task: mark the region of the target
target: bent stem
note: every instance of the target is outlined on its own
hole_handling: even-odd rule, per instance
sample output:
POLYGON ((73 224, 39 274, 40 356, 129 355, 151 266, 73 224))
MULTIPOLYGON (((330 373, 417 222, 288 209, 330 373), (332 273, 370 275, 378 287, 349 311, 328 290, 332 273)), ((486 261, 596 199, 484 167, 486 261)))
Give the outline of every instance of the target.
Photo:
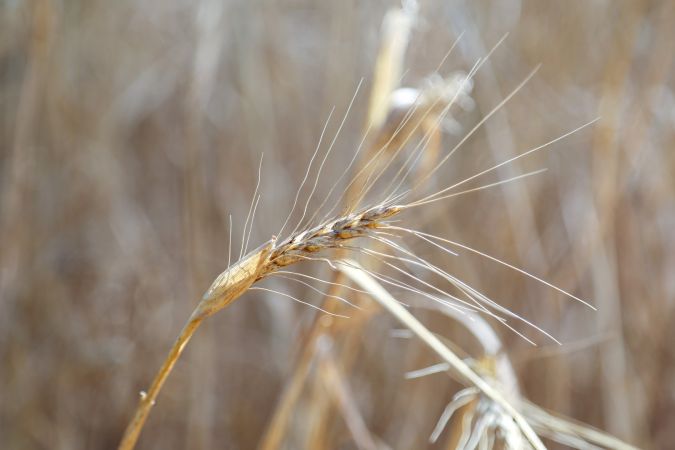
POLYGON ((127 427, 122 440, 119 446, 119 450, 130 450, 134 448, 145 422, 155 402, 157 396, 162 387, 182 353, 185 347, 205 317, 191 317, 183 328, 155 377, 147 393, 142 390, 140 400, 133 418, 127 427))
POLYGON ((203 320, 225 307, 242 295, 252 284, 260 278, 274 244, 273 239, 259 248, 248 254, 237 263, 219 275, 205 294, 193 312, 174 343, 147 392, 141 392, 141 397, 135 413, 127 428, 117 450, 133 450, 144 425, 162 387, 185 348, 187 344, 203 320))

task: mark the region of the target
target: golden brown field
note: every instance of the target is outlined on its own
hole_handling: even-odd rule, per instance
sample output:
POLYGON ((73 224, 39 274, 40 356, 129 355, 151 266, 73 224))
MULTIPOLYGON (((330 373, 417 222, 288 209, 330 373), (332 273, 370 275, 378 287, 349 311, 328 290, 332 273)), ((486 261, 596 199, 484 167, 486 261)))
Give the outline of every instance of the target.
MULTIPOLYGON (((180 331, 215 278, 247 253, 273 240, 236 301, 204 320, 171 372, 139 437, 138 449, 368 449, 527 448, 529 426, 547 447, 667 449, 675 440, 675 3, 667 0, 577 1, 404 1, 216 0, 112 1, 5 0, 0 5, 0 449, 114 449, 180 331), (400 316, 395 301, 377 296, 381 287, 422 323, 421 332, 400 316), (458 408, 444 428, 436 426, 453 397, 458 408), (453 367, 443 355, 446 350, 462 359, 453 367), (427 332, 443 349, 419 338, 427 332), (475 389, 474 374, 489 385, 475 389), (415 377, 431 365, 438 371, 415 377)), ((228 275, 220 283, 239 282, 228 275)))

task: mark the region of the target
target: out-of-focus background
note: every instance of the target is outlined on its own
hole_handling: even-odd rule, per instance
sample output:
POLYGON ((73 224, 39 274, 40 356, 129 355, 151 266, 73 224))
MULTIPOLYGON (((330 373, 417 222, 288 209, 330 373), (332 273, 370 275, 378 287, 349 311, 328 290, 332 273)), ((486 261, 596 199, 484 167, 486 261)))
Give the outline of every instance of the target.
MULTIPOLYGON (((383 17, 396 1, 105 1, 11 0, 0 3, 0 447, 8 449, 114 449, 136 404, 198 298, 227 263, 230 213, 236 258, 263 153, 262 178, 250 246, 258 246, 281 228, 331 107, 336 107, 324 145, 328 145, 361 77, 366 79, 318 183, 316 199, 325 196, 351 159, 362 135, 383 17)), ((473 110, 455 112, 455 133, 444 134, 442 151, 448 151, 538 64, 543 66, 529 83, 469 138, 430 183, 440 188, 565 133, 599 116, 597 123, 505 169, 486 183, 545 166, 549 171, 537 177, 429 205, 423 211, 434 218, 418 228, 473 246, 527 270, 595 304, 597 313, 512 270, 464 251, 456 258, 422 245, 418 252, 558 337, 563 347, 527 330, 540 346, 534 347, 501 325, 492 322, 515 369, 522 395, 540 406, 604 430, 642 448, 668 448, 675 439, 675 74, 675 3, 668 1, 428 1, 421 1, 404 62, 403 86, 422 87, 461 33, 463 37, 438 72, 467 71, 508 32, 509 36, 474 77, 473 110)), ((251 449, 260 444, 289 381, 316 311, 265 291, 252 291, 200 328, 165 387, 141 437, 140 448, 251 449)), ((406 381, 404 373, 438 362, 417 340, 396 338, 396 321, 380 312, 361 326, 352 360, 342 372, 360 423, 376 441, 393 448, 446 448, 447 438, 428 445, 429 433, 459 385, 442 374, 406 381)), ((289 418, 280 448, 354 448, 354 425, 340 408, 328 408, 318 420, 312 405, 330 388, 308 381, 289 418)), ((435 312, 412 308, 428 327, 469 352, 472 345, 453 320, 435 312)), ((321 295, 300 284, 275 277, 265 285, 320 305, 321 295)), ((327 280, 331 272, 324 266, 298 269, 327 280)))

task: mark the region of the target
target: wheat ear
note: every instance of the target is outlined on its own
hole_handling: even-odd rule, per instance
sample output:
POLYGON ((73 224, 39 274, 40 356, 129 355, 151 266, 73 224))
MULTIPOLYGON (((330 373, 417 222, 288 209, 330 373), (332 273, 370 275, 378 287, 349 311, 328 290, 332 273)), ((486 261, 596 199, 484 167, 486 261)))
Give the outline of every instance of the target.
POLYGON ((162 387, 189 341, 203 320, 227 306, 246 292, 256 282, 282 268, 301 261, 315 258, 315 254, 323 250, 339 248, 347 240, 368 235, 372 230, 387 227, 386 219, 399 213, 403 207, 393 205, 378 205, 361 211, 324 222, 317 226, 295 234, 280 242, 275 238, 245 256, 232 266, 219 275, 204 295, 178 336, 147 392, 142 392, 136 411, 123 436, 118 450, 132 450, 162 387))

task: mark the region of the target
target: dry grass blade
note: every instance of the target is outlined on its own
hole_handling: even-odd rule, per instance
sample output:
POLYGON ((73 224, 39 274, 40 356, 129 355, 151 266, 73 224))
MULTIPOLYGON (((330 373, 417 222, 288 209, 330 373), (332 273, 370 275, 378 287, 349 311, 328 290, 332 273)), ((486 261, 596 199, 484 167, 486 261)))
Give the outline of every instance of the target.
POLYGON ((348 260, 337 264, 338 268, 363 289, 368 291, 372 297, 431 348, 463 378, 480 390, 486 396, 502 407, 505 411, 509 413, 520 429, 522 433, 535 449, 545 449, 544 445, 522 415, 496 390, 478 375, 452 351, 446 346, 397 301, 373 278, 354 261, 348 260))

